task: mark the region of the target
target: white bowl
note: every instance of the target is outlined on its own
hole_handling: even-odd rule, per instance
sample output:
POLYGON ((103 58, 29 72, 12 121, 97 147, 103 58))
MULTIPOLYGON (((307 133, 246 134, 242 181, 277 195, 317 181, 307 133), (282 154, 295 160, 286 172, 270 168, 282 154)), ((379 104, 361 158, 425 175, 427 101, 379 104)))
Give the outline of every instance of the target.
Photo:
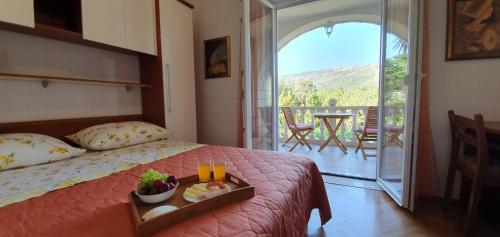
POLYGON ((168 200, 171 196, 172 197, 176 190, 179 185, 179 182, 177 182, 175 188, 172 189, 166 192, 161 193, 153 195, 142 195, 138 193, 137 189, 136 188, 135 193, 143 202, 151 204, 158 203, 168 200))

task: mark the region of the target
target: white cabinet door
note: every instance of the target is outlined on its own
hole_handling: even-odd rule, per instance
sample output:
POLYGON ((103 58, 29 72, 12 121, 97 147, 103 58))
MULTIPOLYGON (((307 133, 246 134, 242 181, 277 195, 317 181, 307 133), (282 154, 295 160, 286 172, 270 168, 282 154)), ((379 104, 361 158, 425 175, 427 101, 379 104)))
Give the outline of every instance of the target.
POLYGON ((35 28, 34 11, 33 0, 0 0, 0 21, 35 28))
POLYGON ((125 25, 124 6, 124 0, 81 0, 82 12, 82 24, 83 38, 89 40, 124 48, 126 47, 125 25))
POLYGON ((166 127, 172 134, 171 138, 175 140, 181 140, 193 142, 197 142, 196 117, 195 78, 194 65, 193 27, 192 20, 192 10, 175 0, 160 0, 160 10, 162 49, 164 68, 165 105, 166 117, 166 127))
POLYGON ((126 44, 128 49, 149 54, 156 55, 156 31, 155 8, 154 0, 125 0, 125 18, 126 44))

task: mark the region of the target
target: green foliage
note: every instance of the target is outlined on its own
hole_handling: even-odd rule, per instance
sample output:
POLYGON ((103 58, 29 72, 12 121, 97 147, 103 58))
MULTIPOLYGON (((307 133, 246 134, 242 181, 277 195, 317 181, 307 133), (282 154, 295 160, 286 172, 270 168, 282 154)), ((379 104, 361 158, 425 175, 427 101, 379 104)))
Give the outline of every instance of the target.
POLYGON ((385 88, 386 92, 385 97, 386 103, 392 105, 403 105, 405 100, 406 100, 407 88, 408 69, 407 62, 407 54, 400 54, 386 60, 385 75, 386 75, 385 88))
POLYGON ((363 85, 356 88, 348 88, 350 89, 340 88, 318 90, 314 84, 310 81, 300 80, 295 83, 287 83, 280 81, 279 84, 279 100, 280 106, 329 106, 329 99, 335 99, 337 102, 337 106, 356 106, 377 105, 378 97, 378 87, 372 87, 367 85, 363 85))
MULTIPOLYGON (((376 106, 378 101, 378 85, 371 83, 364 83, 371 78, 360 78, 356 79, 358 83, 354 86, 327 88, 315 85, 311 78, 305 79, 300 78, 291 80, 279 80, 278 94, 280 106, 329 106, 329 100, 334 98, 337 102, 337 106, 376 106)), ((386 101, 392 105, 403 105, 406 97, 406 80, 408 75, 407 68, 407 54, 402 54, 386 60, 386 101)))

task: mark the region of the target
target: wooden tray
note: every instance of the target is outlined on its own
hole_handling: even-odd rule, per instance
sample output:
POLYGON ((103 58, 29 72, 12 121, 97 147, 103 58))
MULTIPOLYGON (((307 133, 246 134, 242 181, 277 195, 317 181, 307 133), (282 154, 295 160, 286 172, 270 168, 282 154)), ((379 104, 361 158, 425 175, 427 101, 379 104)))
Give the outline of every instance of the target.
POLYGON ((183 195, 185 189, 199 182, 198 175, 189 176, 178 179, 179 185, 175 193, 169 200, 155 204, 148 204, 141 201, 134 191, 129 194, 131 214, 133 220, 136 226, 136 236, 150 236, 166 229, 176 224, 219 208, 225 206, 251 198, 255 195, 254 187, 237 177, 229 173, 226 173, 226 184, 231 186, 232 191, 218 196, 193 203, 184 200, 183 195), (163 205, 173 205, 179 209, 173 211, 156 217, 147 221, 141 219, 144 213, 154 208, 163 205))

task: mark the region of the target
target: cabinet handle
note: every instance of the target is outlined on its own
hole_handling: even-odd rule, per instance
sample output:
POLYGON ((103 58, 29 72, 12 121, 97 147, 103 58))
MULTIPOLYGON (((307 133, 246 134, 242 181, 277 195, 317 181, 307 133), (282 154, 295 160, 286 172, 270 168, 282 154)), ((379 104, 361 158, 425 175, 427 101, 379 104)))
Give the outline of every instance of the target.
POLYGON ((169 64, 166 64, 165 67, 166 74, 167 88, 167 107, 167 111, 170 112, 172 111, 171 96, 171 90, 170 75, 170 71, 169 64))

